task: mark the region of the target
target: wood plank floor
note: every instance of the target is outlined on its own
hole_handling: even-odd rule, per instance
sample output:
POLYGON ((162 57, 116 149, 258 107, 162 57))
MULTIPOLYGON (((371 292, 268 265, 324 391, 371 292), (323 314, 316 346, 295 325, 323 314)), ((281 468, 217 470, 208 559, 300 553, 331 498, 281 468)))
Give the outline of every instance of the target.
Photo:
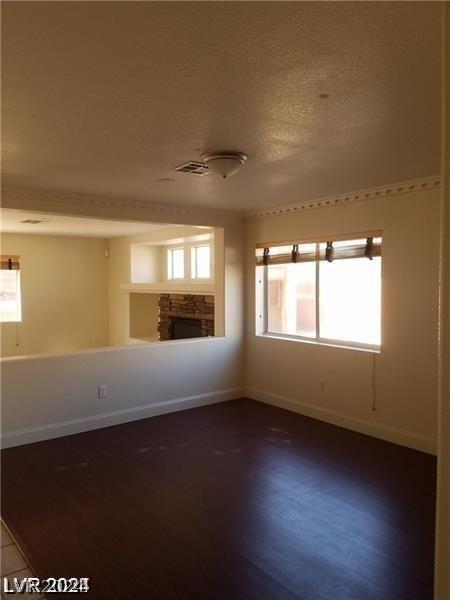
POLYGON ((25 553, 35 573, 40 576, 90 577, 91 593, 83 595, 94 599, 267 600, 432 600, 435 486, 435 461, 434 457, 352 432, 251 400, 241 399, 2 451, 2 516, 25 553))

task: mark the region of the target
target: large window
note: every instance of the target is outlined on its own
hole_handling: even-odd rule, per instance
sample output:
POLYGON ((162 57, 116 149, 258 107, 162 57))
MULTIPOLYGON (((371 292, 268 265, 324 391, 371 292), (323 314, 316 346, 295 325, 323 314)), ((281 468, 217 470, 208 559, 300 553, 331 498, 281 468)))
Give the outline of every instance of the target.
POLYGON ((21 305, 20 282, 20 261, 18 256, 1 256, 0 273, 0 322, 17 322, 21 321, 21 305))
POLYGON ((381 343, 381 232, 377 236, 335 241, 273 246, 257 249, 258 281, 263 298, 258 316, 262 321, 262 333, 327 342, 368 347, 378 347, 381 343))
POLYGON ((182 247, 180 248, 174 248, 168 249, 167 254, 167 258, 168 262, 167 267, 167 273, 168 279, 184 279, 184 248, 182 247))

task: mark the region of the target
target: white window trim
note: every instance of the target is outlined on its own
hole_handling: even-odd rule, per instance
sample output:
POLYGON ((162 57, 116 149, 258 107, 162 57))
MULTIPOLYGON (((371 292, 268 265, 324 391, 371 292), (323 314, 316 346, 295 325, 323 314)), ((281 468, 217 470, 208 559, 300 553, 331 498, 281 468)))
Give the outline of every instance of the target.
POLYGON ((171 282, 171 281, 202 284, 208 282, 212 284, 214 283, 214 272, 215 268, 214 257, 214 241, 210 240, 206 242, 189 242, 166 247, 162 257, 163 263, 163 276, 166 281, 171 282), (210 277, 208 278, 192 277, 192 248, 196 246, 208 246, 210 247, 210 277), (184 249, 184 278, 169 278, 168 260, 169 252, 175 249, 184 249))
POLYGON ((318 346, 322 346, 346 349, 376 353, 381 353, 381 345, 362 344, 357 342, 348 342, 341 340, 336 340, 325 338, 312 338, 301 336, 268 331, 264 333, 256 333, 256 336, 271 339, 287 340, 295 342, 304 343, 318 346))
POLYGON ((186 250, 185 246, 176 245, 172 247, 167 248, 166 259, 166 275, 168 281, 186 281, 186 250), (173 276, 173 257, 172 252, 175 250, 183 250, 184 267, 183 271, 183 277, 177 277, 173 276), (169 256, 171 263, 171 269, 169 269, 169 256), (172 271, 172 275, 170 278, 170 271, 172 271))
POLYGON ((192 280, 195 281, 199 280, 204 281, 210 281, 213 279, 211 275, 213 272, 214 263, 213 256, 213 244, 210 242, 204 242, 200 243, 194 243, 190 245, 190 275, 192 280), (196 249, 200 247, 209 247, 210 253, 210 273, 209 277, 201 277, 197 275, 197 270, 196 259, 192 260, 194 255, 196 257, 196 249))

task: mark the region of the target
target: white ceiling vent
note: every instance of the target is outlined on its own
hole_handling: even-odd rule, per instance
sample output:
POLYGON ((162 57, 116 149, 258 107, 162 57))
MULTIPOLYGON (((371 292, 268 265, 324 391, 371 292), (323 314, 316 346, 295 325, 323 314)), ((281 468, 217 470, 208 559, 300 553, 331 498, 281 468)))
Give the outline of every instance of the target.
POLYGON ((208 168, 206 164, 202 162, 190 161, 178 166, 173 169, 175 171, 184 172, 192 175, 203 176, 208 174, 211 172, 208 168))

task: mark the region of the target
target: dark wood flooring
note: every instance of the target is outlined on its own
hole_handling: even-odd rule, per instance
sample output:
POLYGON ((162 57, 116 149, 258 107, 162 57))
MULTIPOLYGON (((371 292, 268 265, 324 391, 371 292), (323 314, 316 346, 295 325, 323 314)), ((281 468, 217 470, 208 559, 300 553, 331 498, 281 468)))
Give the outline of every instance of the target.
POLYGON ((2 511, 5 521, 22 546, 37 576, 89 576, 92 591, 82 596, 97 599, 264 600, 432 600, 435 487, 435 461, 433 457, 250 400, 242 399, 2 451, 2 511))

